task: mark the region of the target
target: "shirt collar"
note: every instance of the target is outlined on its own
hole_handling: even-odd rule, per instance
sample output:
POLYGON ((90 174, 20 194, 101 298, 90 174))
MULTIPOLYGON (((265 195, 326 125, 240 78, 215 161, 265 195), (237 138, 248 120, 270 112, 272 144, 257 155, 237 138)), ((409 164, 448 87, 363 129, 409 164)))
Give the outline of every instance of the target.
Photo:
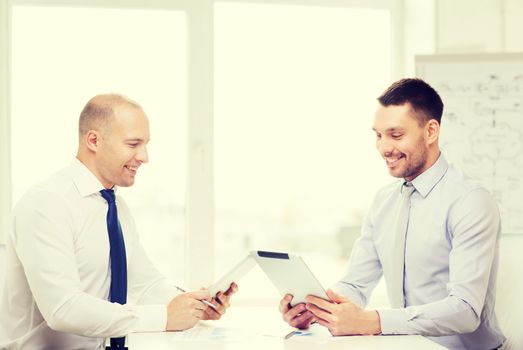
POLYGON ((415 187, 416 191, 422 195, 425 198, 442 178, 445 174, 449 166, 449 165, 444 156, 441 153, 438 159, 431 167, 421 174, 416 177, 411 183, 415 187))
MULTIPOLYGON (((74 158, 70 165, 72 175, 72 179, 77 189, 82 197, 86 197, 95 193, 99 193, 99 191, 104 189, 104 187, 95 175, 78 159, 74 158)), ((116 186, 112 189, 116 190, 116 186)))

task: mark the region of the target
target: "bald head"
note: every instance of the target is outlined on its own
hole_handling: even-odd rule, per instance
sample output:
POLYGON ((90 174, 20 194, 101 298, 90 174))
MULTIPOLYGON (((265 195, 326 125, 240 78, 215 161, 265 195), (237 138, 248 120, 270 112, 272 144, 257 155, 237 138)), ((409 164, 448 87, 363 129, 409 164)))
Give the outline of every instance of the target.
POLYGON ((103 95, 98 95, 90 99, 80 114, 79 125, 79 133, 80 139, 90 130, 97 130, 102 134, 106 135, 112 119, 115 115, 115 109, 122 106, 127 106, 136 108, 142 110, 141 106, 137 103, 126 97, 116 94, 101 94, 103 95))
POLYGON ((142 108, 135 102, 123 96, 114 94, 94 96, 84 108, 80 116, 79 127, 80 138, 77 157, 98 179, 105 188, 111 188, 115 186, 130 186, 134 183, 134 179, 138 169, 142 164, 148 162, 147 145, 150 139, 149 124, 148 118, 142 108))

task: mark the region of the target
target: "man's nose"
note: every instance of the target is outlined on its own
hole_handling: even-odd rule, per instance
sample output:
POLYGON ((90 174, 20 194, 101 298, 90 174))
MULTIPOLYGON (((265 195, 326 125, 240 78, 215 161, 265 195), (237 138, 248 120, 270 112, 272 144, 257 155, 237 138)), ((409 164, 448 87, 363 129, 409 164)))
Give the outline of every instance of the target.
POLYGON ((148 156, 148 152, 146 147, 143 147, 137 155, 136 159, 143 163, 147 163, 149 161, 148 156))
POLYGON ((388 156, 392 154, 393 148, 392 144, 386 140, 384 139, 380 139, 382 140, 378 140, 376 145, 377 149, 381 155, 388 156))

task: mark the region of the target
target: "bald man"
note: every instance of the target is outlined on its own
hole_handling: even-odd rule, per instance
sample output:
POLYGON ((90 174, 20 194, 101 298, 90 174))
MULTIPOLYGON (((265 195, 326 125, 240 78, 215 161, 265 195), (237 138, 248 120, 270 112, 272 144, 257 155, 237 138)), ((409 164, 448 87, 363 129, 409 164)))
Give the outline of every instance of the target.
POLYGON ((6 272, 4 292, 0 300, 0 349, 103 349, 107 338, 111 338, 109 349, 123 349, 124 337, 131 332, 185 330, 195 325, 199 319, 218 319, 224 313, 237 286, 233 283, 226 293, 220 293, 213 300, 206 289, 181 294, 156 270, 147 257, 140 242, 129 209, 121 197, 115 194, 115 188, 132 186, 140 166, 148 161, 147 145, 150 139, 148 118, 139 104, 119 95, 99 95, 90 100, 81 113, 79 123, 79 144, 77 156, 69 166, 28 191, 13 210, 13 228, 7 240, 6 272))

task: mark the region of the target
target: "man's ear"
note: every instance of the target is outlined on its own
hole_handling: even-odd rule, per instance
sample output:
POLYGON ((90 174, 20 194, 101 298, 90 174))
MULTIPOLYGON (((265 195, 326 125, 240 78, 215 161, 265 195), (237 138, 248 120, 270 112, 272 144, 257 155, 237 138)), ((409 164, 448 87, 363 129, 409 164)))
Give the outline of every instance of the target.
POLYGON ((434 119, 430 119, 425 126, 427 141, 428 144, 432 144, 438 140, 439 136, 440 128, 440 124, 434 119))
POLYGON ((97 151, 99 144, 101 138, 98 132, 94 130, 90 130, 84 135, 84 139, 86 143, 87 148, 93 152, 97 152, 97 151))

